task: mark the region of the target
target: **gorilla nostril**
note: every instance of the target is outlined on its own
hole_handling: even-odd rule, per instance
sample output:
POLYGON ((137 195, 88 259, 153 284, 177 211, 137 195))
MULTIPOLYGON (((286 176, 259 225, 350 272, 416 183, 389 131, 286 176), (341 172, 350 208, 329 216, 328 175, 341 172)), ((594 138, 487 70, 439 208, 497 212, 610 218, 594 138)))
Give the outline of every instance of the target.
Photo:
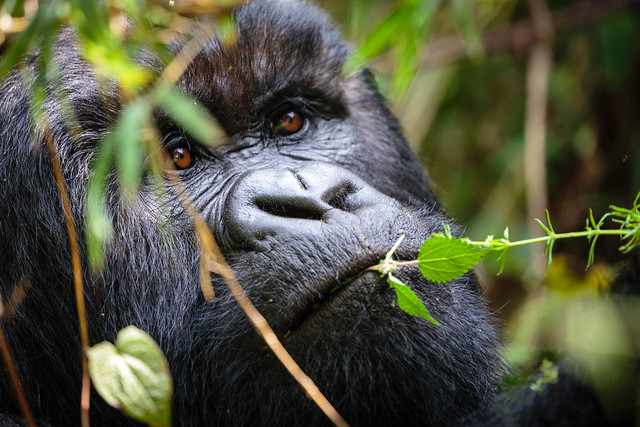
POLYGON ((346 181, 328 190, 322 197, 323 201, 332 207, 347 212, 352 212, 357 209, 357 206, 352 203, 350 203, 348 197, 358 191, 354 184, 348 181, 346 181))
POLYGON ((298 198, 283 199, 274 197, 261 197, 254 201, 256 207, 264 212, 275 216, 287 218, 315 220, 322 220, 326 210, 313 200, 309 200, 298 198))
POLYGON ((301 165, 296 169, 284 167, 260 169, 243 174, 232 186, 224 202, 224 213, 222 217, 225 243, 230 248, 246 246, 252 250, 267 251, 274 244, 291 239, 306 239, 311 242, 322 239, 327 230, 337 227, 341 228, 346 224, 352 227, 364 218, 372 215, 370 208, 376 209, 382 195, 350 172, 341 168, 321 163, 301 165))

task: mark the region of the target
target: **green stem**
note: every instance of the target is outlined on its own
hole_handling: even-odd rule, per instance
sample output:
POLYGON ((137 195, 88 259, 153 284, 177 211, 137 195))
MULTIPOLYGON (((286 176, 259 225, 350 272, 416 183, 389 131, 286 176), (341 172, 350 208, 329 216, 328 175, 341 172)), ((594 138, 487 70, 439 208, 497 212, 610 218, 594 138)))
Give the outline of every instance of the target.
MULTIPOLYGON (((587 237, 587 238, 604 235, 615 235, 624 236, 631 230, 623 229, 618 229, 616 230, 590 230, 578 232, 558 233, 560 234, 552 233, 546 236, 512 242, 505 240, 498 240, 499 244, 509 247, 521 246, 535 243, 548 242, 549 240, 574 238, 587 237)), ((488 248, 495 246, 495 242, 487 241, 469 241, 470 244, 477 246, 488 248)))
POLYGON ((387 253, 385 259, 385 263, 388 262, 392 262, 391 258, 393 254, 394 253, 405 238, 404 234, 400 236, 396 242, 392 247, 387 253))
MULTIPOLYGON (((482 241, 468 241, 468 243, 474 246, 492 249, 502 249, 536 243, 543 243, 559 239, 580 238, 582 237, 591 238, 604 235, 615 235, 623 237, 628 234, 631 230, 627 229, 603 230, 596 229, 577 232, 559 233, 550 232, 547 236, 511 242, 505 239, 482 241)), ((385 263, 389 263, 398 266, 417 264, 419 260, 401 261, 397 261, 390 259, 391 255, 396 249, 401 242, 404 236, 402 236, 390 251, 385 259, 385 263)))

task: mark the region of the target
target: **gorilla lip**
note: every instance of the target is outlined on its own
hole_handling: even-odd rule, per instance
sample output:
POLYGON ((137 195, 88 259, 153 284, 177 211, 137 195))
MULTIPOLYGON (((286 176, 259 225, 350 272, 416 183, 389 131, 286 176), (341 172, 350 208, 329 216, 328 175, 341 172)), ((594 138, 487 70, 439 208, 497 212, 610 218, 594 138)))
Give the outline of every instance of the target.
POLYGON ((362 279, 368 266, 375 265, 380 258, 376 257, 374 262, 359 263, 354 267, 344 270, 346 272, 338 275, 338 280, 325 280, 321 282, 315 287, 316 292, 309 295, 304 308, 293 315, 288 325, 275 331, 278 338, 282 341, 287 339, 293 334, 303 325, 310 321, 316 313, 321 311, 334 304, 335 301, 356 283, 362 279), (367 267, 361 267, 365 263, 367 267))
MULTIPOLYGON (((368 258, 368 261, 361 263, 356 263, 355 267, 343 269, 344 273, 338 275, 338 280, 326 280, 320 283, 316 288, 317 292, 310 295, 304 309, 299 311, 293 315, 288 327, 284 327, 276 331, 276 335, 282 341, 290 337, 300 327, 308 322, 316 313, 329 307, 356 283, 363 279, 366 273, 376 273, 368 268, 379 263, 387 253, 368 258)), ((404 249, 396 252, 396 259, 403 261, 411 260, 416 258, 416 254, 404 249)))

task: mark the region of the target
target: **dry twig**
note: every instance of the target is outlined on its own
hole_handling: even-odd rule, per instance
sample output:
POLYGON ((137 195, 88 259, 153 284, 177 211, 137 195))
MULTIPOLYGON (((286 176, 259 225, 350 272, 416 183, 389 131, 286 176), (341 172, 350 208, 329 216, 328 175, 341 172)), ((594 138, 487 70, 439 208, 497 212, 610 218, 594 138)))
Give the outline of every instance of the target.
POLYGON ((85 303, 82 280, 82 273, 80 257, 78 247, 77 235, 72 214, 71 204, 65 182, 63 177, 55 143, 48 126, 45 127, 44 135, 52 165, 59 194, 61 198, 69 240, 71 257, 76 304, 82 349, 82 380, 81 403, 81 423, 83 427, 89 427, 90 423, 89 417, 90 397, 90 378, 88 368, 88 360, 86 355, 86 351, 90 346, 85 303))

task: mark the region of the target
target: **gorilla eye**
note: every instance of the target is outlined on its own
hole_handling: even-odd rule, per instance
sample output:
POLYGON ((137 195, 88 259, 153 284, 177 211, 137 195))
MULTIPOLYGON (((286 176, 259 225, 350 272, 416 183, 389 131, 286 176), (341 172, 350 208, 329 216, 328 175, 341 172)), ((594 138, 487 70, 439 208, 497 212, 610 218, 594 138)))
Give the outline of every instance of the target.
POLYGON ((185 169, 191 166, 192 162, 192 158, 191 153, 188 148, 184 147, 177 147, 171 151, 171 156, 176 168, 181 169, 185 169))
POLYGON ((275 121, 271 121, 269 125, 270 135, 274 137, 279 136, 286 136, 294 134, 300 131, 304 124, 304 120, 302 116, 295 112, 289 111, 282 115, 275 121))

